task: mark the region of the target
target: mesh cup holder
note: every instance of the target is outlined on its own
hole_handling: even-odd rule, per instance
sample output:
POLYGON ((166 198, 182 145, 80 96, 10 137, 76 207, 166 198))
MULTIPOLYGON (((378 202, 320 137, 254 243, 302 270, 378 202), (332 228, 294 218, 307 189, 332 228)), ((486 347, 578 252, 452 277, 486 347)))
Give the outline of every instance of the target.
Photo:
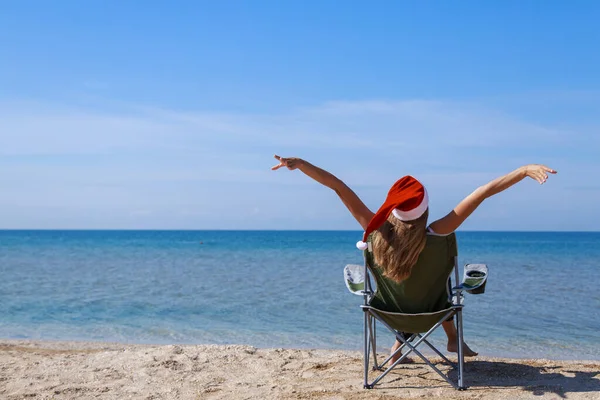
POLYGON ((466 291, 471 294, 481 294, 485 292, 485 288, 487 283, 488 271, 488 267, 484 264, 467 264, 465 267, 463 282, 466 291))

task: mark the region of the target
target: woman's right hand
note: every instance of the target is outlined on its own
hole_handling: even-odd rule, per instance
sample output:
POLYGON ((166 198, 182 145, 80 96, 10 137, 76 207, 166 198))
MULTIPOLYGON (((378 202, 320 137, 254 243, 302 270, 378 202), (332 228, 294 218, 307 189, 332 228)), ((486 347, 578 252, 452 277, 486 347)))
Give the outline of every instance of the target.
POLYGON ((539 164, 531 164, 524 167, 525 175, 537 181, 542 185, 548 178, 548 173, 555 174, 558 172, 546 166, 539 164))
POLYGON ((438 234, 448 234, 453 232, 460 227, 463 222, 467 219, 484 200, 505 190, 527 177, 531 178, 542 184, 548 179, 548 173, 553 174, 558 172, 546 166, 538 164, 530 164, 516 169, 508 174, 497 178, 478 188, 465 198, 449 213, 444 217, 434 222, 430 225, 431 229, 438 234))

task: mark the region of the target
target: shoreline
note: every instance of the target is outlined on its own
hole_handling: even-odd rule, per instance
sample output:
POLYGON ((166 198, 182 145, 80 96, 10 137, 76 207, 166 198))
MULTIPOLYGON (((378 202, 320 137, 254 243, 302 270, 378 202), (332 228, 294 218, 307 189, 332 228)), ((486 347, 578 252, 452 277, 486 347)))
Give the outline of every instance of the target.
MULTIPOLYGON (((59 346, 63 345, 88 347, 99 346, 117 347, 130 346, 147 346, 151 347, 172 346, 181 346, 185 347, 198 346, 240 346, 238 345, 253 347, 259 350, 271 350, 275 349, 286 350, 346 352, 351 353, 357 352, 362 354, 362 349, 323 348, 324 347, 298 346, 288 346, 284 345, 276 346, 263 346, 254 344, 242 343, 212 343, 190 342, 171 342, 167 341, 163 342, 140 342, 113 340, 96 340, 87 338, 51 339, 13 338, 6 338, 0 337, 0 346, 8 344, 15 344, 42 345, 51 347, 54 345, 59 346)), ((596 363, 600 363, 600 359, 586 358, 536 357, 538 356, 525 356, 514 353, 513 354, 497 352, 482 354, 480 353, 480 357, 491 359, 509 359, 517 361, 540 360, 558 362, 596 363)), ((389 346, 378 345, 378 354, 388 352, 389 346)), ((434 356, 433 352, 426 347, 422 351, 427 357, 434 356)), ((479 348, 475 348, 474 351, 479 351, 479 348)), ((435 345, 441 345, 437 341, 435 345)), ((439 347, 444 349, 444 346, 439 347)))
MULTIPOLYGON (((17 344, 22 343, 34 345, 35 344, 43 344, 49 346, 66 344, 74 346, 79 345, 86 347, 97 345, 100 346, 148 346, 152 347, 169 346, 182 346, 186 347, 195 346, 235 346, 240 345, 253 347, 262 350, 269 350, 276 349, 287 350, 347 352, 351 353, 356 352, 363 353, 361 348, 348 349, 342 348, 333 348, 302 346, 288 346, 284 345, 274 346, 265 346, 248 343, 218 343, 155 341, 140 342, 113 340, 82 338, 52 339, 0 337, 0 345, 13 343, 17 344)), ((567 363, 572 361, 579 363, 600 363, 600 359, 580 357, 579 358, 551 357, 530 356, 498 351, 481 354, 479 347, 474 350, 479 352, 482 358, 498 359, 525 360, 541 360, 567 363)), ((378 354, 387 352, 391 346, 378 345, 378 354)), ((422 351, 427 357, 434 356, 433 352, 426 347, 422 351)), ((435 342, 436 346, 442 343, 435 342)), ((444 349, 444 346, 439 347, 444 349)))
MULTIPOLYGON (((128 398, 139 399, 398 399, 416 398, 463 399, 479 398, 505 400, 517 398, 556 399, 600 399, 600 361, 528 359, 478 357, 467 359, 465 381, 470 390, 460 392, 453 389, 419 359, 395 369, 373 390, 362 389, 363 354, 359 351, 273 348, 260 348, 244 345, 179 345, 126 344, 110 342, 51 341, 10 339, 0 339, 0 398, 9 400, 24 399, 85 399, 89 398, 116 399, 128 398)), ((442 363, 439 368, 452 377, 453 371, 442 363)))

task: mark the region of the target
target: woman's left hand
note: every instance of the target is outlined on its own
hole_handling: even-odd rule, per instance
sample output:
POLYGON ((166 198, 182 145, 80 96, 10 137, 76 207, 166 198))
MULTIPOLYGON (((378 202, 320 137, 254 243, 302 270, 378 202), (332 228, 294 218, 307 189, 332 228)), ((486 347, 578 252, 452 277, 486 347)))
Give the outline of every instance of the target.
POLYGON ((274 158, 278 160, 279 164, 274 166, 270 169, 275 170, 276 170, 282 167, 286 167, 290 170, 292 170, 296 169, 300 167, 304 161, 302 159, 293 157, 286 158, 278 156, 279 155, 274 155, 274 158))

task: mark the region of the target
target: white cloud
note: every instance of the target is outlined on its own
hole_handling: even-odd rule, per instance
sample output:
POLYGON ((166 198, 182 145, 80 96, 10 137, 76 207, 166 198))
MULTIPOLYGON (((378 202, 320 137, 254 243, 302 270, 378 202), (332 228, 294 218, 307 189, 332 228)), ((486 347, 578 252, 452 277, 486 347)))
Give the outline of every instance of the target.
MULTIPOLYGON (((218 114, 182 112, 145 108, 134 108, 113 114, 88 110, 58 108, 36 104, 0 105, 0 130, 4 145, 0 150, 3 155, 44 154, 83 154, 117 150, 142 150, 146 149, 187 150, 192 146, 199 150, 219 145, 253 144, 264 145, 265 141, 276 146, 295 146, 309 148, 399 150, 429 150, 433 147, 457 147, 472 146, 485 147, 518 145, 523 146, 540 145, 540 141, 558 143, 565 139, 560 131, 517 120, 498 112, 467 104, 457 104, 432 101, 400 101, 396 102, 369 101, 365 102, 331 102, 315 108, 293 110, 286 114, 271 115, 218 114)), ((227 155, 226 148, 220 152, 227 155)))
MULTIPOLYGON (((12 211, 24 207, 41 210, 43 205, 79 207, 113 216, 101 222, 116 223, 123 216, 140 220, 146 217, 160 225, 169 220, 219 221, 218 215, 243 202, 244 221, 231 217, 230 223, 253 227, 269 219, 282 221, 290 215, 270 192, 282 193, 294 199, 294 207, 305 209, 296 223, 301 224, 314 217, 315 228, 327 227, 327 217, 337 224, 345 211, 321 212, 315 208, 338 209, 338 201, 301 174, 286 171, 270 172, 273 153, 302 156, 332 171, 362 192, 369 206, 376 207, 390 184, 400 175, 410 173, 418 175, 436 195, 441 209, 446 209, 476 186, 518 165, 530 162, 545 162, 568 173, 568 184, 556 177, 555 188, 587 187, 600 171, 599 161, 577 157, 599 143, 593 121, 587 121, 587 129, 575 130, 566 125, 533 123, 496 109, 487 108, 479 104, 420 100, 402 101, 331 102, 316 107, 292 110, 278 114, 252 114, 184 112, 143 107, 124 107, 107 111, 34 103, 0 103, 0 181, 4 194, 0 201, 0 217, 10 217, 11 226, 19 226, 19 220, 12 211), (241 184, 246 192, 239 194, 229 189, 241 184)), ((86 228, 86 214, 73 212, 69 220, 86 228)), ((559 200, 548 199, 549 204, 560 206, 559 200)), ((69 216, 69 208, 59 211, 69 216)))

